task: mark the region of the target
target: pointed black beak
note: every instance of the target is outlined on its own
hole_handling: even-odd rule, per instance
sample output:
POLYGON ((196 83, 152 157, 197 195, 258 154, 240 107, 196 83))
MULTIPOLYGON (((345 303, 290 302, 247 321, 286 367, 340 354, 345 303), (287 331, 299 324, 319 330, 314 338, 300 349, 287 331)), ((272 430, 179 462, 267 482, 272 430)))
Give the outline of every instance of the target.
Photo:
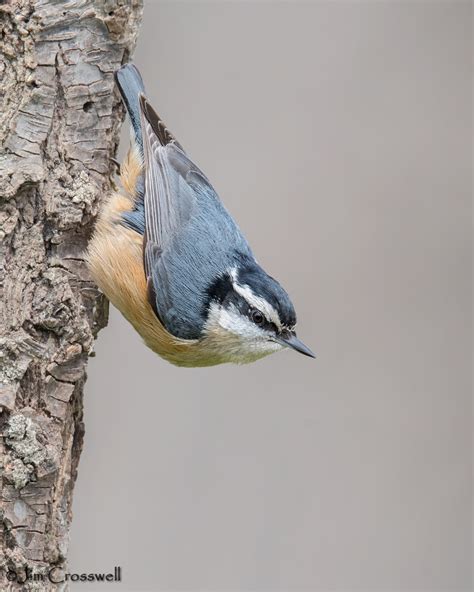
POLYGON ((310 349, 300 340, 299 340, 294 332, 287 331, 283 331, 280 335, 277 336, 275 340, 282 345, 293 349, 307 356, 314 358, 316 357, 310 349))

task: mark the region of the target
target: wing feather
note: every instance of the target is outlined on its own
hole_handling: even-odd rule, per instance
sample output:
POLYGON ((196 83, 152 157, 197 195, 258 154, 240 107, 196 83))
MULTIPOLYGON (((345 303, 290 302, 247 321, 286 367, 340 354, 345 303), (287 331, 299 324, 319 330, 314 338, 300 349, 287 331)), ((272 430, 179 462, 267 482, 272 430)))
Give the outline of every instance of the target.
POLYGON ((144 239, 144 265, 148 286, 148 297, 157 316, 172 334, 185 339, 199 339, 206 317, 206 291, 215 279, 235 264, 236 259, 243 256, 251 257, 251 251, 237 226, 222 204, 207 178, 189 158, 167 129, 142 95, 140 99, 141 122, 143 135, 145 184, 144 199, 145 228, 144 239))
POLYGON ((146 239, 145 248, 145 269, 147 277, 151 276, 156 261, 167 248, 179 231, 190 219, 195 203, 195 194, 186 179, 187 172, 183 168, 183 164, 186 158, 182 149, 161 122, 142 95, 140 100, 143 136, 145 173, 145 232, 146 239))

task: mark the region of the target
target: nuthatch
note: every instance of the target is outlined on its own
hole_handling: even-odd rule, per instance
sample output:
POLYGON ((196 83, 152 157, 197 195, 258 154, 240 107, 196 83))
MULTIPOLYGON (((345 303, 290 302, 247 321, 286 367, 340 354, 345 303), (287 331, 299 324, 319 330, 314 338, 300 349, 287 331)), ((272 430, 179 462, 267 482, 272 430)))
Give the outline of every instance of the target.
POLYGON ((265 272, 256 261, 248 244, 234 220, 224 207, 208 179, 191 160, 146 99, 142 78, 135 66, 128 64, 116 72, 116 81, 131 120, 133 135, 131 148, 121 168, 121 181, 126 194, 112 193, 100 215, 88 251, 88 264, 98 286, 131 323, 151 349, 171 363, 181 366, 208 366, 227 362, 248 363, 287 347, 312 357, 312 353, 295 335, 296 316, 291 300, 279 283, 265 272))

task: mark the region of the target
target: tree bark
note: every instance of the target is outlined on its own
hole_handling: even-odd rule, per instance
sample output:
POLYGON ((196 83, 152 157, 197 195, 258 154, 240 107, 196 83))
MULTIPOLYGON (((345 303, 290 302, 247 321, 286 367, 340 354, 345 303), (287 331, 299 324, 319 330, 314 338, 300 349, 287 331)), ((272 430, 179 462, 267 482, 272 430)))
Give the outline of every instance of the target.
POLYGON ((65 585, 50 584, 47 574, 54 567, 56 580, 65 572, 73 490, 83 438, 83 392, 87 363, 97 331, 107 324, 108 304, 92 281, 82 258, 103 196, 111 189, 114 167, 111 158, 115 155, 123 112, 114 84, 113 72, 128 59, 135 43, 142 12, 142 0, 5 0, 0 3, 0 227, 0 415, 2 470, 0 485, 3 528, 1 544, 0 590, 63 590, 65 585))

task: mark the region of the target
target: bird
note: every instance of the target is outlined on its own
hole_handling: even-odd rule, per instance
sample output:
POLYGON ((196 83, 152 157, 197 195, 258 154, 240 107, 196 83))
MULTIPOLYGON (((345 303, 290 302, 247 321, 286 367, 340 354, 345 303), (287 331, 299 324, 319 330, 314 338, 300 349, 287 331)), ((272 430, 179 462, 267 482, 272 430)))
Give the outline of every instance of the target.
POLYGON ((258 264, 246 239, 205 175, 191 159, 148 101, 140 71, 129 62, 115 72, 115 80, 131 122, 131 144, 120 170, 121 190, 112 191, 101 208, 86 256, 88 267, 98 287, 139 333, 148 347, 170 363, 183 367, 203 367, 226 363, 243 364, 253 362, 286 347, 314 358, 314 353, 295 335, 296 315, 292 302, 283 287, 258 264))

